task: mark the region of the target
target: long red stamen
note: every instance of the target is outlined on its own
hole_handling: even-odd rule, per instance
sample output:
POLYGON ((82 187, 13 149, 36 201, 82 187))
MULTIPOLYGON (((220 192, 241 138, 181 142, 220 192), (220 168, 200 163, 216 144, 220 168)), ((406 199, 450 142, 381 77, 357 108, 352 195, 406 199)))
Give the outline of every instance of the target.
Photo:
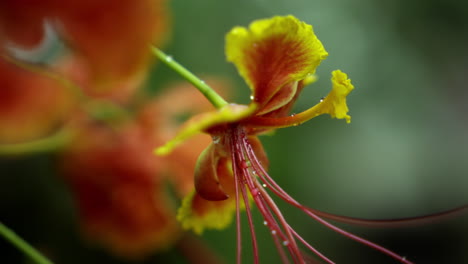
MULTIPOLYGON (((237 168, 234 164, 234 162, 233 163, 232 167, 235 180, 234 178, 235 186, 236 210, 236 233, 237 247, 236 262, 237 264, 241 264, 242 260, 242 247, 241 238, 242 240, 241 231, 241 223, 240 212, 239 191, 239 180, 237 176, 238 175, 237 168)), ((234 161, 234 160, 234 152, 231 151, 232 160, 234 161)), ((233 143, 231 139, 227 139, 229 140, 228 144, 232 145, 233 143)))
POLYGON ((305 263, 304 258, 285 219, 281 212, 266 191, 260 184, 247 165, 245 161, 247 157, 246 152, 248 149, 241 138, 246 137, 241 130, 236 128, 231 132, 232 137, 233 147, 232 152, 238 154, 234 156, 233 164, 242 164, 236 170, 236 174, 239 171, 243 172, 240 174, 243 179, 242 184, 246 184, 258 208, 262 214, 265 220, 272 231, 272 235, 280 237, 284 241, 280 244, 287 247, 295 263, 305 263), (278 225, 274 216, 279 220, 280 225, 278 225))
POLYGON ((381 246, 370 241, 350 233, 329 223, 321 218, 308 208, 302 205, 290 196, 278 185, 274 181, 263 168, 256 158, 255 159, 255 154, 252 149, 246 138, 244 140, 250 149, 246 152, 250 160, 255 163, 257 163, 253 165, 259 170, 258 175, 264 184, 277 195, 284 200, 294 206, 300 209, 315 220, 330 229, 362 244, 366 245, 379 251, 389 256, 394 258, 403 263, 408 264, 413 263, 404 257, 397 254, 381 246))
POLYGON ((248 195, 244 184, 240 184, 244 202, 245 208, 247 214, 249 227, 251 235, 253 250, 254 259, 254 263, 258 264, 259 262, 259 254, 257 244, 256 236, 254 228, 254 225, 250 208, 248 195))

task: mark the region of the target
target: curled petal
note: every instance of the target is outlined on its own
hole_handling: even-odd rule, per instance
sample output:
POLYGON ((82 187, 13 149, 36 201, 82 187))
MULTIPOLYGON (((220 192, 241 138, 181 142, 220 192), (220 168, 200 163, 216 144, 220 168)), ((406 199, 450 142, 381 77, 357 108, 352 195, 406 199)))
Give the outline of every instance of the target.
POLYGON ((331 92, 319 103, 313 107, 305 111, 298 114, 285 117, 252 117, 242 123, 247 126, 251 126, 257 128, 278 128, 298 125, 307 121, 310 119, 322 114, 329 114, 332 118, 345 119, 347 123, 350 123, 351 118, 347 113, 349 110, 346 101, 346 97, 354 88, 347 76, 347 75, 339 70, 337 70, 332 72, 332 79, 333 88, 331 92))
POLYGON ((218 178, 218 165, 219 157, 215 153, 215 144, 210 144, 201 154, 197 162, 195 169, 195 187, 197 194, 207 200, 214 201, 226 200, 229 197, 223 189, 218 178))
POLYGON ((325 113, 329 114, 334 118, 342 119, 346 119, 346 123, 350 123, 351 117, 347 114, 349 110, 346 101, 346 97, 354 88, 351 82, 347 75, 339 70, 337 70, 332 72, 332 80, 333 88, 329 95, 318 105, 320 106, 319 111, 321 114, 325 113))
POLYGON ((242 105, 230 104, 216 111, 204 113, 193 117, 185 123, 177 135, 163 146, 156 149, 155 153, 158 155, 167 155, 178 145, 187 139, 210 128, 220 125, 236 122, 249 116, 252 115, 257 108, 256 104, 251 104, 248 106, 242 105))
MULTIPOLYGON (((292 16, 274 17, 270 19, 258 20, 251 23, 248 29, 243 27, 236 27, 229 32, 226 37, 226 52, 227 60, 235 64, 240 74, 246 81, 252 90, 255 102, 259 104, 260 110, 276 95, 285 87, 292 88, 286 84, 304 79, 309 75, 314 73, 317 66, 328 55, 321 43, 314 34, 311 26, 304 23, 292 16)), ((289 93, 281 93, 281 97, 276 98, 275 107, 269 106, 271 111, 288 103, 295 93, 295 89, 289 89, 289 93)))

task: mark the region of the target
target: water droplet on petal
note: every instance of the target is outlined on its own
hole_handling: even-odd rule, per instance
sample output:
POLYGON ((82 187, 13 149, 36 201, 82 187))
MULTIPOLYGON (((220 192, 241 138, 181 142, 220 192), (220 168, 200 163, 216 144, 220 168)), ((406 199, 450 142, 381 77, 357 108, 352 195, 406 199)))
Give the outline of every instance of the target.
POLYGON ((277 231, 276 230, 272 230, 271 233, 272 235, 276 235, 277 231))
POLYGON ((285 246, 288 246, 289 245, 289 241, 286 240, 281 243, 285 246))
POLYGON ((319 101, 322 102, 324 101, 325 97, 321 97, 319 101))
POLYGON ((262 185, 265 189, 267 186, 266 184, 262 184, 262 185))
POLYGON ((265 221, 263 223, 265 226, 269 224, 267 223, 269 222, 265 221))
POLYGON ((251 95, 250 98, 250 100, 254 100, 255 99, 254 95, 251 95))

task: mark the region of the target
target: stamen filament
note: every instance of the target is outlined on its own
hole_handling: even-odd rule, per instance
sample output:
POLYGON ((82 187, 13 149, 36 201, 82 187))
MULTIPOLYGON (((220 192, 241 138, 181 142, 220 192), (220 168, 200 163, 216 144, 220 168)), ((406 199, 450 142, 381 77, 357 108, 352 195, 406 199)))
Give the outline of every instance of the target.
MULTIPOLYGON (((242 239, 241 232, 241 219, 240 214, 239 187, 239 181, 242 181, 242 179, 238 179, 238 175, 239 175, 237 171, 238 170, 237 166, 233 165, 235 164, 235 152, 231 151, 231 158, 233 162, 232 168, 234 177, 235 187, 236 209, 236 231, 237 249, 236 262, 237 264, 241 264, 242 260, 242 248, 241 237, 242 239)), ((231 146, 231 150, 232 150, 234 150, 233 145, 232 139, 227 139, 231 141, 229 143, 231 146)))
POLYGON ((334 225, 329 223, 321 218, 308 208, 302 205, 290 196, 272 179, 261 165, 256 158, 252 148, 250 144, 246 141, 248 140, 244 139, 244 144, 248 150, 246 153, 251 161, 261 181, 277 195, 284 200, 294 206, 298 208, 318 222, 330 229, 342 235, 358 242, 385 254, 396 259, 401 262, 407 264, 412 264, 412 262, 388 249, 385 248, 368 240, 352 234, 334 225))
POLYGON ((277 190, 273 188, 271 189, 275 194, 279 196, 287 202, 294 206, 298 208, 318 222, 330 229, 342 235, 358 242, 385 254, 396 259, 401 262, 407 264, 412 264, 412 262, 401 256, 397 254, 392 251, 370 241, 350 233, 336 226, 329 223, 321 218, 304 206, 299 203, 290 196, 278 185, 269 176, 261 166, 259 169, 263 172, 259 174, 259 178, 263 181, 268 185, 274 186, 277 190))
MULTIPOLYGON (((286 240, 290 242, 286 245, 291 254, 295 263, 305 263, 300 251, 284 217, 279 209, 263 187, 250 172, 248 168, 242 168, 245 172, 242 174, 249 176, 244 178, 257 206, 264 217, 269 217, 269 210, 271 210, 277 218, 281 224, 282 228, 272 229, 272 232, 278 233, 283 241, 286 240)), ((245 138, 245 133, 239 129, 235 129, 233 136, 233 141, 239 142, 239 146, 235 143, 233 147, 238 147, 232 150, 239 154, 238 155, 239 162, 245 159, 244 154, 253 166, 253 164, 258 164, 256 157, 251 158, 248 153, 250 145, 245 138)), ((267 222, 272 223, 271 219, 266 219, 267 222)))
POLYGON ((257 264, 259 263, 259 254, 254 226, 253 220, 252 218, 252 214, 250 210, 249 200, 246 189, 244 184, 240 184, 246 212, 248 220, 249 227, 251 235, 253 250, 254 259, 254 263, 257 264))
POLYGON ((330 264, 334 264, 334 262, 328 258, 319 251, 312 246, 297 233, 294 229, 290 227, 290 229, 294 236, 299 239, 299 241, 303 244, 309 249, 313 252, 320 258, 326 262, 330 264))

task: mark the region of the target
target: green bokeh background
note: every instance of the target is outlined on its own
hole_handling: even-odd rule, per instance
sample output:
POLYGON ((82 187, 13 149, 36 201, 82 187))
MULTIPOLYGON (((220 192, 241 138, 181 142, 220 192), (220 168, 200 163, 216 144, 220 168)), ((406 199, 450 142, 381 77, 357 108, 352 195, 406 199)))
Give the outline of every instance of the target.
MULTIPOLYGON (((248 102, 249 90, 232 65, 224 61, 224 34, 236 25, 248 25, 252 20, 279 15, 291 14, 312 25, 330 55, 317 70, 319 81, 305 89, 295 108, 298 112, 315 104, 330 88, 330 72, 338 68, 349 74, 356 88, 348 98, 352 124, 322 116, 297 127, 279 130, 273 135, 262 138, 271 162, 270 175, 293 196, 307 206, 333 213, 364 218, 392 218, 417 216, 453 208, 468 203, 468 117, 468 4, 458 1, 452 1, 300 0, 241 0, 237 1, 207 0, 171 1, 173 16, 173 32, 166 51, 192 71, 203 76, 217 76, 229 79, 235 88, 237 102, 248 102)), ((125 263, 81 242, 76 227, 76 218, 71 199, 64 185, 55 175, 53 154, 0 160, 0 218, 30 242, 54 254, 59 263, 125 263)), ((370 228, 339 225, 395 251, 418 263, 468 263, 468 217, 466 213, 433 223, 395 228, 370 228)), ((290 223, 313 245, 338 263, 397 263, 392 259, 329 231, 290 206, 278 201, 290 223)), ((235 225, 224 231, 207 231, 203 239, 229 263, 235 263, 235 225)), ((262 263, 279 263, 269 235, 256 214, 262 263)), ((149 87, 154 93, 163 92, 165 85, 181 78, 159 63, 154 69, 149 87)), ((0 263, 30 263, 10 245, 0 240, 0 263)), ((154 256, 143 263, 186 263, 176 250, 154 256)), ((251 263, 248 239, 244 243, 246 263, 251 263)))

